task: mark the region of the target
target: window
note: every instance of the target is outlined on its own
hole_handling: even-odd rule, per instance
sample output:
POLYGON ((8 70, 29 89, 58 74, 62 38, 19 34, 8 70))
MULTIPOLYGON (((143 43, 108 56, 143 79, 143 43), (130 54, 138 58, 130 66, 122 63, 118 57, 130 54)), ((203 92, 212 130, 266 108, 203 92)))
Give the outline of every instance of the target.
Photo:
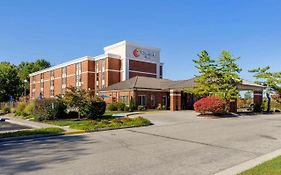
MULTIPOLYGON (((35 91, 36 84, 35 79, 34 75, 33 77, 32 75, 32 91, 35 91)), ((33 95, 33 97, 34 97, 34 96, 33 95)))
POLYGON ((138 105, 146 106, 147 102, 147 99, 145 95, 139 95, 138 98, 138 105))
POLYGON ((51 89, 50 92, 50 97, 54 97, 54 89, 51 89))
POLYGON ((32 91, 32 99, 36 98, 35 97, 35 91, 32 91))
POLYGON ((62 84, 62 92, 60 92, 64 95, 65 94, 67 81, 66 76, 67 72, 66 67, 62 67, 61 71, 62 73, 61 77, 63 78, 61 78, 62 84))
POLYGON ((102 85, 105 85, 105 72, 102 72, 102 85))
POLYGON ((96 86, 98 90, 99 87, 99 73, 96 73, 96 86))
POLYGON ((162 100, 162 104, 165 106, 167 106, 167 97, 165 96, 163 96, 162 100))
POLYGON ((122 103, 126 104, 127 106, 128 102, 128 96, 120 96, 119 102, 120 101, 122 103))
POLYGON ((42 95, 39 95, 43 97, 44 85, 44 73, 41 73, 40 76, 40 94, 42 95))
POLYGON ((100 61, 96 61, 96 71, 98 74, 99 70, 99 66, 98 62, 100 61))
POLYGON ((102 62, 102 71, 105 71, 105 61, 107 60, 103 59, 102 62))
POLYGON ((52 69, 50 72, 50 97, 53 97, 54 95, 54 72, 52 69))
POLYGON ((151 106, 154 107, 155 107, 156 103, 156 99, 155 95, 151 95, 151 106))
POLYGON ((76 84, 75 83, 76 88, 80 89, 80 87, 82 83, 81 84, 82 80, 82 76, 81 75, 82 71, 81 67, 81 63, 77 63, 76 65, 75 63, 75 72, 76 70, 75 74, 76 72, 75 76, 76 84))

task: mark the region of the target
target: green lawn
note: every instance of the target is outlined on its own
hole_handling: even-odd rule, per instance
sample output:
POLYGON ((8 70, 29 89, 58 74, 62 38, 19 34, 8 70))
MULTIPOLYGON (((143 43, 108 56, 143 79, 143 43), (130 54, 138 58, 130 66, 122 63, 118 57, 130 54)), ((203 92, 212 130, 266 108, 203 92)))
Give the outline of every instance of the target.
POLYGON ((141 117, 136 117, 138 118, 118 118, 114 119, 110 118, 105 119, 89 120, 91 119, 79 120, 67 119, 63 120, 59 120, 47 121, 47 123, 56 125, 61 126, 70 126, 70 128, 75 129, 89 131, 94 131, 98 130, 102 128, 116 128, 129 127, 133 127, 146 126, 151 124, 152 123, 148 120, 141 117))
POLYGON ((0 138, 12 137, 25 136, 35 135, 48 134, 58 134, 63 132, 64 130, 60 128, 42 128, 44 129, 39 129, 25 130, 13 132, 0 133, 0 138))
POLYGON ((281 156, 280 156, 268 161, 263 163, 253 168, 239 174, 240 175, 280 175, 281 173, 281 156))

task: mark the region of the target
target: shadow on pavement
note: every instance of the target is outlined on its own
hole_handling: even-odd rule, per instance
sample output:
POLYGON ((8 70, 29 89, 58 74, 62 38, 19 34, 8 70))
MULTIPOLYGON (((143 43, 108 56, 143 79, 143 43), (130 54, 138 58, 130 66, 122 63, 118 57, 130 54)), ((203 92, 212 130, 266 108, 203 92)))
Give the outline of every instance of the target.
POLYGON ((84 148, 83 150, 83 145, 88 144, 94 143, 93 140, 86 139, 86 137, 82 135, 74 135, 70 136, 63 136, 44 138, 39 138, 30 140, 12 141, 4 142, 0 143, 0 174, 14 175, 20 173, 26 173, 47 168, 55 164, 59 164, 62 162, 71 161, 77 159, 80 155, 84 155, 88 154, 84 148))

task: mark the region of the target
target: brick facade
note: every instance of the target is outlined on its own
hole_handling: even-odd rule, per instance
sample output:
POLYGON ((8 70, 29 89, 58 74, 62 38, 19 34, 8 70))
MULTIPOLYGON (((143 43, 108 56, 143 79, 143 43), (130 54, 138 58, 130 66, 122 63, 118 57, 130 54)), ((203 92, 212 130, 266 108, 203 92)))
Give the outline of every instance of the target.
POLYGON ((111 91, 103 92, 103 95, 106 95, 105 102, 107 103, 118 102, 122 102, 126 104, 126 105, 130 105, 129 104, 131 97, 133 98, 135 106, 143 105, 144 106, 149 109, 153 109, 158 107, 160 105, 168 107, 169 105, 169 100, 168 102, 169 94, 168 92, 154 91, 133 90, 123 90, 121 91, 111 91), (125 101, 123 100, 126 99, 125 101))

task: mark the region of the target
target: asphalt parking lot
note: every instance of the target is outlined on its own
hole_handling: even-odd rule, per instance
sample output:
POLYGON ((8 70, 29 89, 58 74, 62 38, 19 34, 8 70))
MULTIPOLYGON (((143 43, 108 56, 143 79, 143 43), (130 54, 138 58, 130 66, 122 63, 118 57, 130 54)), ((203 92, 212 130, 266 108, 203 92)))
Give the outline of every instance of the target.
POLYGON ((212 119, 197 118, 194 112, 190 111, 183 111, 179 112, 173 112, 151 113, 143 116, 149 118, 155 125, 139 128, 116 130, 78 135, 56 137, 23 141, 13 141, 4 143, 0 143, 0 147, 5 150, 0 156, 1 168, 0 174, 113 174, 129 174, 183 174, 202 175, 215 173, 281 148, 281 115, 262 115, 246 116, 234 118, 212 119))

